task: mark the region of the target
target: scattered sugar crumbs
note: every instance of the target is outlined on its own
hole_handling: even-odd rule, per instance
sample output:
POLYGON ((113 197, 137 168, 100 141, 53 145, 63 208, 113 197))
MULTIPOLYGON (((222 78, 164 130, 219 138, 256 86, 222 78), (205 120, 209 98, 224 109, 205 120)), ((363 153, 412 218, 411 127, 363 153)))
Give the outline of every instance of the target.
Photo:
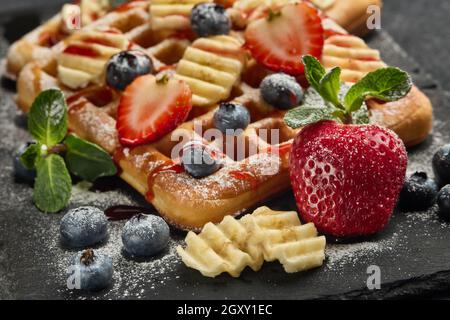
MULTIPOLYGON (((181 262, 176 252, 176 248, 182 240, 171 240, 168 249, 160 256, 150 260, 141 262, 136 262, 125 257, 122 252, 121 231, 125 222, 111 222, 109 229, 109 239, 106 244, 96 250, 112 257, 114 262, 114 282, 112 288, 98 296, 93 297, 107 299, 111 298, 136 299, 145 298, 151 290, 151 295, 158 296, 158 290, 169 283, 173 284, 173 279, 178 277, 177 272, 181 262)), ((450 228, 448 224, 442 223, 437 217, 435 207, 424 212, 406 213, 397 212, 394 214, 404 214, 405 218, 395 227, 395 232, 377 240, 346 244, 328 244, 326 248, 326 261, 323 268, 324 271, 343 272, 348 267, 365 260, 369 261, 374 258, 383 254, 397 254, 398 246, 408 246, 408 234, 413 230, 418 230, 422 236, 432 236, 428 226, 437 223, 439 228, 450 228)), ((133 199, 119 190, 104 192, 94 192, 89 190, 90 184, 82 183, 74 186, 71 205, 94 205, 102 209, 114 204, 134 204, 133 199)), ((59 244, 55 241, 53 248, 58 248, 59 254, 55 255, 60 261, 56 262, 58 271, 61 275, 61 284, 65 283, 64 275, 70 258, 75 252, 67 252, 59 248, 59 244), (66 258, 61 260, 61 256, 66 258)), ((84 299, 78 293, 70 292, 71 297, 84 299)), ((58 231, 55 226, 55 230, 48 230, 58 239, 58 231)))
MULTIPOLYGON (((148 296, 148 291, 153 290, 152 294, 157 295, 158 289, 165 285, 170 280, 177 279, 176 268, 181 262, 176 252, 176 247, 181 244, 180 240, 171 239, 167 249, 157 257, 141 261, 135 261, 124 255, 121 238, 122 231, 125 221, 115 221, 109 223, 108 230, 109 237, 106 243, 95 249, 99 253, 106 254, 112 258, 114 265, 113 284, 110 289, 93 296, 89 296, 89 299, 111 299, 115 298, 128 299, 139 299, 148 296)), ((71 202, 71 207, 90 205, 95 206, 103 210, 112 205, 131 205, 135 204, 132 198, 119 190, 100 192, 90 190, 91 184, 82 182, 73 187, 71 202)), ((60 247, 59 240, 59 228, 56 224, 52 229, 44 231, 49 235, 49 241, 54 252, 55 260, 52 266, 59 275, 60 290, 73 298, 82 299, 88 298, 75 291, 71 292, 64 287, 66 282, 66 272, 71 258, 76 252, 68 251, 60 247)))

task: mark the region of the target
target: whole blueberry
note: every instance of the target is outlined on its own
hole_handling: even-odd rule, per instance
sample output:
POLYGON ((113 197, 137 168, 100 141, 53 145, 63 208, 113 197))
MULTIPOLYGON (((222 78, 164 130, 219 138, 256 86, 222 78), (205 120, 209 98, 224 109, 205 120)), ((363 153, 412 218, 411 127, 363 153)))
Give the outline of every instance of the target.
POLYGON ((94 245, 103 242, 107 237, 107 220, 105 214, 100 209, 93 207, 80 207, 71 210, 63 217, 60 223, 60 231, 61 241, 63 245, 72 248, 80 248, 94 245))
POLYGON ((153 64, 151 59, 145 53, 138 51, 123 51, 111 57, 106 67, 106 81, 109 86, 122 91, 138 77, 144 75, 148 74, 153 72, 153 64))
POLYGON ((407 210, 417 211, 424 210, 428 208, 434 204, 439 189, 437 184, 434 180, 429 178, 425 172, 416 172, 407 178, 401 192, 400 197, 400 205, 402 209, 407 210))
POLYGON ((442 188, 438 194, 437 198, 437 202, 439 210, 438 213, 441 218, 445 220, 450 222, 450 183, 442 188))
POLYGON ((289 109, 295 107, 299 105, 303 98, 303 90, 294 77, 288 75, 283 73, 277 73, 265 77, 261 83, 260 88, 261 94, 264 100, 269 104, 276 108, 281 109, 289 109))
POLYGON ((227 102, 225 103, 221 103, 219 108, 215 113, 213 118, 215 127, 220 130, 223 134, 232 135, 236 135, 236 130, 245 130, 249 124, 251 119, 250 114, 247 108, 240 104, 227 102))
POLYGON ((109 256, 96 252, 92 249, 88 249, 75 255, 72 259, 70 267, 68 270, 68 275, 73 278, 72 284, 74 284, 75 289, 96 292, 104 289, 110 286, 112 282, 113 270, 113 264, 112 260, 109 256))
POLYGON ((201 37, 205 37, 209 36, 227 34, 230 32, 231 24, 230 20, 225 11, 225 8, 221 5, 213 3, 201 3, 194 6, 191 13, 191 24, 192 28, 197 35, 201 37))
POLYGON ((440 186, 443 186, 450 183, 450 143, 441 147, 434 155, 432 161, 433 170, 437 181, 440 186))
POLYGON ((168 244, 170 236, 170 229, 166 222, 160 217, 152 215, 145 215, 141 214, 134 217, 125 224, 122 234, 122 241, 126 252, 132 256, 141 257, 147 257, 156 255, 166 248, 168 244))
POLYGON ((214 158, 205 146, 201 144, 187 144, 183 149, 181 161, 184 168, 186 172, 195 178, 199 179, 210 175, 217 171, 221 168, 221 162, 214 158))
POLYGON ((30 145, 34 143, 30 142, 29 142, 28 143, 21 145, 15 152, 13 158, 14 175, 17 181, 31 182, 31 183, 35 181, 36 175, 36 170, 30 170, 25 167, 22 163, 20 159, 21 156, 30 145))

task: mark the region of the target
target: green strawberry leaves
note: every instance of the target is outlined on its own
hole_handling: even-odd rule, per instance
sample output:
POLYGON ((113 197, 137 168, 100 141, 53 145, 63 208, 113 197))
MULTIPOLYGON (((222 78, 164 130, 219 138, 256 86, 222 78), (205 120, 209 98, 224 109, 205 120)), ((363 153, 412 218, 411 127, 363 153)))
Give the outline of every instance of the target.
POLYGON ((70 135, 65 139, 65 143, 67 150, 65 157, 66 163, 70 172, 83 179, 89 181, 94 181, 100 177, 107 176, 112 176, 117 173, 117 169, 108 153, 96 145, 86 141, 74 135, 70 135))
POLYGON ((73 174, 89 181, 94 181, 99 177, 115 175, 118 171, 108 153, 96 145, 81 139, 74 135, 70 135, 65 139, 68 129, 68 118, 66 101, 63 92, 57 89, 51 89, 41 93, 35 100, 28 116, 28 125, 30 132, 37 142, 29 146, 21 156, 21 161, 27 169, 36 169, 37 175, 35 182, 33 199, 38 209, 47 213, 54 213, 63 209, 70 200, 72 181, 69 171, 73 174), (65 158, 58 153, 65 153, 65 158))
POLYGON ((345 123, 365 124, 369 123, 369 111, 364 101, 368 98, 377 98, 384 101, 395 101, 400 99, 407 95, 411 89, 412 83, 410 76, 405 72, 397 68, 391 67, 383 68, 367 74, 364 78, 350 88, 346 85, 340 82, 341 69, 336 67, 327 72, 317 59, 311 56, 304 56, 302 60, 305 66, 305 76, 311 87, 306 91, 302 105, 287 112, 285 116, 285 121, 287 125, 293 128, 297 128, 323 120, 333 120, 345 123))

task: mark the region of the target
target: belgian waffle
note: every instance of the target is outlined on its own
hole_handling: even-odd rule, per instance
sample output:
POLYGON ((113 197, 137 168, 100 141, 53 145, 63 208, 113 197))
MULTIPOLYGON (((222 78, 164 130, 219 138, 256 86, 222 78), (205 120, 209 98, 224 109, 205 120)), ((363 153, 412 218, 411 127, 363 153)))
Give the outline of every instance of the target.
MULTIPOLYGON (((54 57, 54 47, 73 33, 75 31, 67 27, 66 22, 69 6, 79 6, 81 11, 81 26, 85 28, 96 28, 103 24, 119 29, 125 32, 140 26, 142 28, 136 28, 135 33, 148 36, 150 30, 165 30, 169 24, 172 29, 184 31, 189 24, 188 18, 190 10, 195 3, 212 1, 196 0, 182 0, 178 1, 162 0, 147 1, 139 0, 130 0, 130 2, 116 8, 110 8, 108 0, 80 0, 79 5, 65 5, 59 13, 39 27, 26 35, 10 47, 7 59, 7 68, 11 76, 17 76, 26 64, 33 61, 40 61, 44 64, 54 57), (144 25, 152 16, 152 27, 144 25), (108 19, 100 19, 100 22, 95 22, 109 12, 108 19), (146 10, 152 1, 150 11, 146 10)), ((366 9, 369 4, 380 5, 381 0, 312 0, 311 2, 351 33, 360 34, 367 32, 365 25, 367 17, 366 9)), ((272 0, 244 0, 236 1, 217 1, 229 7, 229 12, 235 24, 241 27, 247 24, 249 13, 259 6, 263 6, 268 3, 277 2, 272 0)), ((172 31, 161 32, 159 36, 166 37, 172 31)), ((150 42, 159 40, 152 38, 150 42)), ((287 2, 291 0, 277 0, 287 2)))
MULTIPOLYGON (((70 36, 52 49, 54 55, 44 63, 35 60, 24 67, 18 79, 18 104, 26 113, 37 95, 44 90, 56 86, 66 92, 69 108, 69 127, 72 132, 99 145, 112 154, 121 170, 121 177, 150 201, 167 221, 180 228, 198 230, 208 222, 219 223, 225 216, 238 214, 289 188, 288 159, 291 142, 296 132, 285 125, 283 119, 284 113, 264 103, 257 88, 262 77, 269 72, 257 64, 242 51, 241 32, 233 30, 229 36, 194 39, 190 32, 179 30, 185 19, 173 19, 173 15, 184 17, 177 4, 160 11, 158 19, 164 19, 155 25, 150 22, 148 1, 135 1, 120 11, 113 11, 70 36), (173 132, 157 142, 133 148, 123 148, 119 144, 115 121, 120 94, 104 86, 102 73, 109 56, 125 48, 145 51, 152 59, 159 73, 168 73, 188 83, 192 89, 194 108, 188 120, 173 132), (223 153, 223 169, 198 181, 184 172, 172 152, 179 141, 171 141, 177 136, 187 141, 197 138, 213 149, 223 150, 225 138, 205 139, 199 136, 195 128, 207 129, 213 126, 212 117, 219 101, 234 101, 243 104, 250 111, 252 122, 240 137, 245 143, 245 152, 239 157, 223 153), (96 52, 95 57, 79 57, 67 47, 81 45, 96 52), (274 141, 260 134, 265 129, 279 129, 279 139, 274 141)), ((372 120, 396 130, 407 144, 420 143, 428 132, 431 122, 431 106, 428 99, 415 87, 406 98, 394 103, 368 102, 374 111, 372 120), (415 125, 420 125, 422 130, 418 132, 415 125)), ((355 81, 370 71, 384 66, 377 51, 368 48, 361 39, 349 35, 329 19, 325 19, 330 34, 326 42, 322 59, 327 67, 338 65, 344 68, 343 75, 352 75, 342 81, 355 81)))

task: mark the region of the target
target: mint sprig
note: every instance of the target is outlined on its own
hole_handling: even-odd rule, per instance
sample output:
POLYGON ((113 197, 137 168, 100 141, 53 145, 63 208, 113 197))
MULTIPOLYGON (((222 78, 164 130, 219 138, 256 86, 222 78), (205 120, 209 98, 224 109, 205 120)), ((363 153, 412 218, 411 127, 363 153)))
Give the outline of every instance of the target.
POLYGON ((297 128, 311 124, 323 120, 335 120, 344 123, 364 124, 369 123, 369 112, 365 100, 369 98, 375 98, 385 101, 395 101, 400 99, 407 95, 411 89, 412 83, 410 76, 405 72, 397 68, 391 67, 383 68, 367 74, 364 78, 350 88, 340 82, 341 69, 336 67, 327 72, 317 59, 309 55, 303 57, 302 60, 305 66, 305 77, 311 86, 305 95, 303 104, 302 105, 287 112, 285 116, 285 121, 287 125, 293 128, 297 128))
POLYGON ((67 132, 67 108, 64 96, 60 90, 55 89, 51 89, 41 93, 34 101, 30 110, 28 120, 28 130, 35 139, 42 144, 50 148, 60 142, 65 136, 67 132))
POLYGON ((69 171, 85 180, 92 182, 100 177, 107 176, 114 176, 117 172, 117 168, 111 160, 111 157, 102 149, 98 146, 82 139, 72 134, 67 136, 64 142, 67 148, 65 158, 69 171))
POLYGON ((70 199, 72 186, 71 178, 63 159, 60 155, 55 154, 51 154, 47 157, 41 158, 36 165, 37 176, 35 181, 33 199, 37 208, 46 213, 54 213, 59 211, 65 207, 70 199))
POLYGON ((115 175, 117 170, 111 158, 108 153, 96 145, 79 138, 74 135, 70 135, 66 138, 68 127, 67 107, 63 93, 57 89, 51 89, 41 93, 33 103, 28 116, 28 124, 30 132, 37 142, 29 146, 21 156, 21 161, 27 169, 36 169, 37 175, 34 186, 33 199, 38 209, 47 213, 54 213, 63 209, 70 200, 72 181, 69 171, 75 175, 89 181, 94 181, 99 177, 115 175), (59 154, 65 154, 65 158, 59 154))

